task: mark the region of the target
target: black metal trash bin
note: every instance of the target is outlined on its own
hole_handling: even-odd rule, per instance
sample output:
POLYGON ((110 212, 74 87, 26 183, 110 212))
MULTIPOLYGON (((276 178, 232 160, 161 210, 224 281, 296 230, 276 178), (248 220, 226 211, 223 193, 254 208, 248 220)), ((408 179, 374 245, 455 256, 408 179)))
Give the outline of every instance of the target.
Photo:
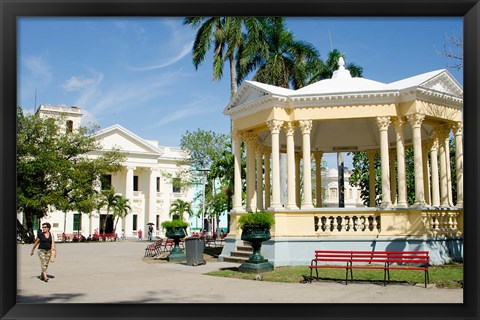
POLYGON ((186 262, 187 265, 194 266, 200 265, 202 264, 206 264, 206 262, 203 258, 204 250, 204 241, 203 237, 189 237, 185 239, 186 262))

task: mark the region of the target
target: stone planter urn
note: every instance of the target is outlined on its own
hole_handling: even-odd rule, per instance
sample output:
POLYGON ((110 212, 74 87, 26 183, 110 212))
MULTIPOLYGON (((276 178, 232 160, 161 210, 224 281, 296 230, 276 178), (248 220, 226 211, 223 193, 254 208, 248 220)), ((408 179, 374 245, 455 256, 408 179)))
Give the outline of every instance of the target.
POLYGON ((185 229, 184 227, 172 227, 166 229, 166 235, 168 238, 172 238, 174 241, 174 245, 170 253, 167 258, 168 261, 177 261, 186 260, 186 255, 180 247, 179 245, 180 239, 185 237, 186 236, 185 229))
POLYGON ((271 263, 260 254, 262 242, 271 239, 270 230, 270 226, 254 225, 245 225, 242 230, 241 239, 245 241, 249 242, 253 249, 253 253, 246 262, 240 265, 239 270, 241 272, 254 273, 258 273, 272 271, 274 267, 271 263))

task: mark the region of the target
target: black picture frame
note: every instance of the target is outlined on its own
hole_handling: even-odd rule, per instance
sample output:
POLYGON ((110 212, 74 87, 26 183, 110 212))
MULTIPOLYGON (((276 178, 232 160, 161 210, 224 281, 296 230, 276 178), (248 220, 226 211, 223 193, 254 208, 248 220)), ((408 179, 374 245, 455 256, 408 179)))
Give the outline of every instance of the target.
MULTIPOLYGON (((480 52, 480 5, 477 0, 420 0, 416 1, 384 0, 242 0, 209 0, 118 0, 114 1, 102 0, 95 1, 71 0, 0 0, 0 76, 0 186, 0 229, 0 269, 1 273, 0 310, 0 319, 191 319, 205 318, 236 319, 297 318, 346 319, 479 319, 478 299, 479 225, 479 175, 478 168, 479 158, 480 124, 479 111, 480 72, 479 68, 480 52), (251 304, 190 304, 175 309, 169 304, 122 304, 16 304, 16 272, 15 165, 17 68, 16 53, 17 41, 16 20, 23 16, 184 16, 189 15, 259 15, 282 16, 393 16, 403 17, 455 16, 464 18, 464 142, 465 194, 465 236, 464 257, 465 283, 463 304, 332 304, 251 304)), ((327 294, 319 290, 318 294, 327 294)))

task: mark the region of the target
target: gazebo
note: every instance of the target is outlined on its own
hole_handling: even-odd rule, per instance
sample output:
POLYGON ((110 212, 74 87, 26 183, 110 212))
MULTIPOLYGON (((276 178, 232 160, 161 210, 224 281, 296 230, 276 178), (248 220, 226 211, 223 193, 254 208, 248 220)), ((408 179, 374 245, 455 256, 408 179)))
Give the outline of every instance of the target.
POLYGON ((297 90, 292 90, 252 81, 245 81, 223 111, 231 119, 234 150, 235 175, 233 208, 230 213, 230 232, 219 260, 225 258, 241 244, 241 231, 237 227, 238 218, 245 212, 268 211, 275 216, 275 224, 271 229, 272 239, 262 245, 262 255, 276 266, 308 264, 315 249, 398 250, 430 250, 432 264, 440 264, 452 259, 463 259, 463 88, 447 70, 437 70, 390 83, 385 83, 358 77, 352 77, 340 57, 339 67, 330 79, 322 80, 297 90), (370 168, 370 206, 365 208, 327 208, 322 206, 320 166, 323 154, 331 152, 361 152, 367 152, 370 168), (405 148, 414 149, 415 204, 407 204, 405 148), (287 163, 286 203, 280 203, 280 153, 286 153, 287 163), (453 133, 455 142, 456 204, 452 199, 452 176, 450 166, 449 136, 453 133), (381 157, 381 204, 376 206, 374 159, 377 152, 381 157), (246 197, 242 200, 241 161, 241 141, 246 145, 246 197))

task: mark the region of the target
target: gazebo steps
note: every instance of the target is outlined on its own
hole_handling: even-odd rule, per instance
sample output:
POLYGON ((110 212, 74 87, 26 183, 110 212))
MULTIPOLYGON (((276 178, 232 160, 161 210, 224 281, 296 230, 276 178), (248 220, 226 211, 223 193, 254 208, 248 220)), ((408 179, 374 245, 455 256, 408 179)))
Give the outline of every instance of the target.
POLYGON ((240 245, 236 246, 236 250, 230 252, 230 256, 224 258, 224 261, 227 262, 243 263, 244 262, 251 256, 253 252, 253 248, 251 246, 243 244, 244 245, 240 245))

